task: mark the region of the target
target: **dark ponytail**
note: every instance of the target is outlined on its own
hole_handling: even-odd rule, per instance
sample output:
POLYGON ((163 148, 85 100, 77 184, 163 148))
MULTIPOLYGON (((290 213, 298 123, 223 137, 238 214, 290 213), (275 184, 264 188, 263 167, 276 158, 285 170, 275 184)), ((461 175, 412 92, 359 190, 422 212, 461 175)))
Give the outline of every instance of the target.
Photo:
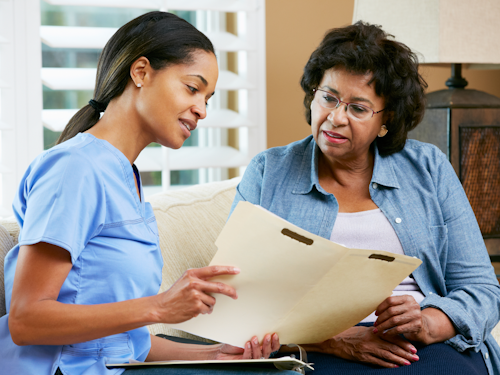
POLYGON ((99 59, 93 100, 74 115, 64 129, 57 142, 58 144, 71 138, 81 132, 85 132, 97 123, 100 117, 100 112, 105 109, 111 100, 123 93, 130 77, 130 68, 133 62, 142 56, 148 59, 153 69, 159 70, 171 65, 191 62, 193 51, 200 50, 214 53, 213 45, 207 37, 186 21, 171 13, 157 11, 144 14, 124 25, 113 35, 104 48, 99 59))

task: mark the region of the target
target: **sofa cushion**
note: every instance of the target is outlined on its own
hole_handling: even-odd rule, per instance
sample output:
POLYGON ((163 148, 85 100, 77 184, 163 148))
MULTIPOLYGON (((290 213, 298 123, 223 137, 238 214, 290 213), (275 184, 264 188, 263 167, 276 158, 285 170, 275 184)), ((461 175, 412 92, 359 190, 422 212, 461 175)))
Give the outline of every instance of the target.
MULTIPOLYGON (((162 273, 163 278, 160 293, 169 289, 178 278, 189 268, 198 268, 208 265, 217 250, 215 242, 227 219, 235 193, 235 189, 240 180, 238 177, 230 180, 199 185, 176 191, 170 191, 152 196, 148 199, 153 207, 159 228, 160 244, 164 262, 162 273)), ((163 324, 149 325, 150 332, 154 334, 164 334, 181 337, 192 338, 196 337, 163 324)))
POLYGON ((20 231, 20 228, 14 216, 9 217, 4 219, 0 219, 0 225, 4 227, 8 232, 14 244, 14 246, 18 243, 18 239, 20 231))
POLYGON ((17 242, 17 237, 12 237, 7 228, 0 224, 0 317, 6 314, 5 296, 4 281, 4 268, 3 266, 5 257, 10 249, 14 247, 17 242))

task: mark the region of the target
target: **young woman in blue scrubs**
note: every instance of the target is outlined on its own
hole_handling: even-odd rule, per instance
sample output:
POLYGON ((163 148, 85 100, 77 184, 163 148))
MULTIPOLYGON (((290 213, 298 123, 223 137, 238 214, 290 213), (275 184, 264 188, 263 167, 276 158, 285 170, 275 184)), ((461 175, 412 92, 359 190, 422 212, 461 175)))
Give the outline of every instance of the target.
POLYGON ((237 299, 236 291, 227 285, 207 281, 215 275, 236 275, 240 270, 230 267, 209 267, 189 270, 165 293, 157 294, 161 283, 162 258, 159 247, 157 226, 151 206, 145 202, 138 171, 133 163, 141 151, 152 142, 178 149, 206 115, 206 104, 213 94, 218 76, 217 64, 212 44, 205 36, 184 20, 166 12, 152 12, 135 19, 119 29, 106 45, 99 60, 94 98, 72 118, 62 134, 58 145, 40 155, 30 166, 22 180, 13 205, 21 230, 18 244, 5 259, 5 287, 8 314, 0 319, 1 372, 8 374, 121 374, 123 369, 107 370, 106 361, 123 362, 133 359, 140 361, 256 358, 267 357, 280 346, 277 335, 266 335, 260 344, 256 336, 242 349, 223 344, 206 346, 181 344, 150 335, 145 325, 156 323, 177 323, 212 311, 216 299, 210 295, 217 292, 237 299))

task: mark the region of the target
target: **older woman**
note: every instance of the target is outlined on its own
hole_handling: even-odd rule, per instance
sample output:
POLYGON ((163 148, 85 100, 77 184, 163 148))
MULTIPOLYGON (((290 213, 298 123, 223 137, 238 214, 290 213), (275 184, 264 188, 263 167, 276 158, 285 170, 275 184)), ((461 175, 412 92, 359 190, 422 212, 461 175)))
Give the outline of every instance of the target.
POLYGON ((421 121, 424 111, 424 91, 426 84, 418 72, 417 59, 408 47, 394 40, 376 26, 359 23, 346 27, 329 31, 306 65, 301 83, 305 96, 306 117, 313 135, 287 146, 267 150, 254 158, 239 185, 233 207, 242 200, 258 204, 306 230, 350 247, 385 250, 420 258, 424 263, 396 288, 393 295, 381 303, 375 312, 358 325, 324 342, 306 345, 317 373, 392 373, 497 374, 500 368, 500 348, 489 333, 499 320, 500 289, 489 260, 479 228, 460 182, 445 155, 431 145, 407 139, 407 133, 421 121))

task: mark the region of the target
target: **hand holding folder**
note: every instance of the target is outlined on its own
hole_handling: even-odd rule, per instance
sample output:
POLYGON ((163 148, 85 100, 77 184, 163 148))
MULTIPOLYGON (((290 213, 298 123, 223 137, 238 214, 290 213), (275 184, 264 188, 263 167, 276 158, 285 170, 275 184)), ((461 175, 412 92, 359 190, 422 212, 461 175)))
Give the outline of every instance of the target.
POLYGON ((321 342, 353 326, 374 311, 383 300, 391 295, 394 288, 422 263, 419 259, 388 252, 348 248, 307 232, 258 206, 240 201, 216 242, 218 250, 210 265, 225 265, 238 267, 241 271, 240 275, 217 277, 212 280, 223 282, 234 287, 239 295, 237 301, 223 295, 219 296, 212 314, 199 316, 174 327, 199 336, 241 347, 253 336, 263 337, 267 333, 278 333, 281 344, 321 342))

